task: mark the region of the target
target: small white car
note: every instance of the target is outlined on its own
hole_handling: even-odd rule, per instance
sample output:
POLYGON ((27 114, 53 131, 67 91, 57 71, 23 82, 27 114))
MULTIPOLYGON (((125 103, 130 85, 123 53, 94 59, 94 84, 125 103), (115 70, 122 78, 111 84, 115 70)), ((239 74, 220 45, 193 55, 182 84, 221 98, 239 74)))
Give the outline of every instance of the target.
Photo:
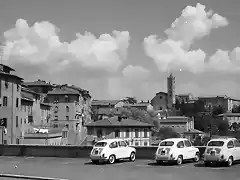
POLYGON ((170 139, 166 139, 160 142, 158 148, 156 152, 156 156, 155 157, 157 164, 161 164, 166 161, 167 162, 176 162, 179 166, 185 160, 189 160, 191 159, 197 162, 200 160, 200 153, 198 148, 194 147, 188 139, 184 138, 168 138, 170 139))
POLYGON ((240 145, 239 141, 235 138, 217 138, 209 141, 205 150, 204 156, 204 160, 205 166, 208 166, 213 162, 217 164, 220 163, 224 164, 229 167, 232 166, 233 162, 239 160, 240 160, 240 145))
POLYGON ((128 146, 125 140, 121 139, 106 139, 104 140, 98 141, 94 146, 90 154, 90 158, 91 160, 94 164, 98 164, 100 162, 108 162, 111 164, 113 164, 116 160, 125 159, 129 159, 130 161, 134 161, 136 157, 136 149, 133 147, 128 146))

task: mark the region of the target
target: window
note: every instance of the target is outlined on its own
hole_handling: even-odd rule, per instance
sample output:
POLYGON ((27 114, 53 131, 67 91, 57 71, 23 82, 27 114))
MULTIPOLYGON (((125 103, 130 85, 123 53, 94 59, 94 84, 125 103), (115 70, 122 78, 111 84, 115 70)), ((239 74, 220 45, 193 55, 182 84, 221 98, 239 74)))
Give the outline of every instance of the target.
POLYGON ((17 137, 16 142, 16 144, 20 144, 20 141, 17 137))
POLYGON ((3 118, 1 119, 0 120, 0 126, 5 126, 3 127, 7 128, 7 118, 3 118))
POLYGON ((22 124, 23 122, 21 117, 20 123, 22 124))
POLYGON ((144 146, 148 146, 148 142, 145 141, 144 144, 144 146))
POLYGON ((7 106, 8 102, 8 99, 5 95, 3 98, 3 106, 7 106))
POLYGON ((16 98, 16 105, 17 109, 19 105, 19 100, 20 99, 16 98))
POLYGON ((55 114, 54 120, 58 121, 56 120, 58 120, 58 116, 56 115, 55 114))
POLYGON ((98 142, 93 146, 98 147, 105 147, 107 144, 107 142, 98 142))
POLYGON ((17 84, 17 91, 19 91, 19 84, 17 84))
POLYGON ((115 131, 115 137, 120 137, 120 131, 121 130, 117 129, 115 131))
POLYGON ((161 99, 162 99, 162 96, 158 97, 161 99))
POLYGON ((69 96, 67 95, 65 95, 65 102, 69 102, 69 96))
POLYGON ((159 110, 162 110, 164 108, 160 107, 159 110))
POLYGON ((55 106, 54 111, 54 113, 57 113, 58 111, 58 106, 55 106))
POLYGON ((69 112, 69 106, 66 106, 66 112, 69 112))
POLYGON ((8 79, 5 79, 5 87, 7 90, 8 86, 8 79))
POLYGON ((102 130, 100 129, 98 130, 97 131, 97 137, 102 137, 102 130))
POLYGON ((139 136, 139 130, 137 129, 135 129, 135 137, 138 138, 139 136))
POLYGON ((57 102, 59 101, 59 96, 54 96, 54 101, 58 101, 57 102))
POLYGON ((28 123, 33 123, 33 116, 28 116, 28 123))
POLYGON ((148 129, 144 129, 144 138, 147 138, 148 136, 148 129))
POLYGON ((117 148, 118 146, 118 145, 117 141, 113 142, 108 146, 111 148, 117 148))
POLYGON ((126 147, 128 145, 124 142, 126 141, 119 141, 120 143, 120 147, 126 147))
POLYGON ((184 143, 185 142, 181 141, 177 143, 177 148, 184 148, 184 143))
POLYGON ((139 142, 137 140, 135 143, 135 146, 139 146, 139 142))
POLYGON ((160 143, 160 146, 173 146, 174 144, 174 142, 172 141, 164 141, 160 143))
POLYGON ((222 141, 210 141, 207 146, 216 146, 220 147, 224 145, 224 142, 222 141))
POLYGON ((184 142, 186 147, 191 147, 191 143, 189 141, 185 140, 184 142))
POLYGON ((128 138, 129 138, 130 134, 129 129, 128 130, 127 128, 125 137, 128 138))
POLYGON ((16 127, 18 127, 18 116, 16 116, 16 127))
POLYGON ((227 144, 227 147, 230 148, 234 148, 234 144, 233 141, 229 141, 227 144))
POLYGON ((69 121, 69 116, 66 116, 66 120, 69 121))
POLYGON ((53 127, 54 128, 58 128, 58 124, 54 124, 53 127))

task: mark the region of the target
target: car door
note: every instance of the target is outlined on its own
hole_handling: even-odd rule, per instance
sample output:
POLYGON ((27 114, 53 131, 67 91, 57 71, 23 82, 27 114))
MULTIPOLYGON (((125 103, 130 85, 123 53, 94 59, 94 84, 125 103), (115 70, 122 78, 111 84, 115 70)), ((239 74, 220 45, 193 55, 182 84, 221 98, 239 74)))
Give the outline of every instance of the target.
POLYGON ((177 148, 179 153, 179 155, 183 155, 183 159, 188 159, 188 154, 183 141, 179 141, 177 144, 177 148))
POLYGON ((240 144, 238 140, 236 140, 238 139, 234 140, 234 143, 236 151, 236 160, 240 160, 240 144))
POLYGON ((129 149, 125 141, 121 140, 122 141, 118 141, 120 142, 121 156, 122 158, 126 158, 129 157, 130 153, 128 153, 129 149))
POLYGON ((188 140, 184 140, 185 147, 186 151, 186 157, 187 159, 191 159, 195 157, 195 154, 194 149, 190 141, 188 140))
POLYGON ((114 154, 118 160, 121 156, 120 154, 120 150, 118 149, 120 149, 118 145, 118 141, 115 141, 113 142, 109 145, 110 149, 111 152, 109 152, 110 154, 108 155, 114 154))
POLYGON ((231 140, 227 143, 228 153, 228 154, 232 155, 234 160, 236 160, 238 155, 237 156, 237 151, 235 150, 237 150, 235 146, 234 145, 233 141, 231 140))

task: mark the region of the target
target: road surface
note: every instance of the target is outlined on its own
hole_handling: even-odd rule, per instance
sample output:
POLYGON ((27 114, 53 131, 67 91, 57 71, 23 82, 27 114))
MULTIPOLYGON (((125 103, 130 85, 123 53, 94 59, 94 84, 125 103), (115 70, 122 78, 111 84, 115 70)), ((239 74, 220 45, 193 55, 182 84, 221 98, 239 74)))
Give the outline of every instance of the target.
POLYGON ((144 180, 153 180, 157 179, 172 180, 205 180, 209 179, 214 180, 224 180, 228 179, 235 180, 239 180, 240 174, 240 164, 237 164, 229 168, 227 167, 204 167, 202 162, 196 163, 185 163, 181 166, 171 165, 167 165, 161 166, 157 165, 151 160, 137 160, 134 162, 122 162, 111 165, 108 164, 104 165, 95 165, 90 163, 89 159, 82 159, 58 158, 36 157, 0 157, 0 173, 16 174, 20 174, 32 176, 40 176, 56 178, 62 178, 72 180, 144 180))

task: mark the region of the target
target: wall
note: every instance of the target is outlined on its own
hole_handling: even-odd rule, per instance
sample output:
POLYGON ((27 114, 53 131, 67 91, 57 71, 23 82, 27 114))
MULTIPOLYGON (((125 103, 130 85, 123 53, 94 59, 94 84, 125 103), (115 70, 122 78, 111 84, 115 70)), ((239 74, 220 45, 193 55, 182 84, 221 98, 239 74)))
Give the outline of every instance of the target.
POLYGON ((21 97, 20 95, 21 89, 20 85, 17 85, 18 82, 11 77, 9 75, 8 80, 8 88, 5 87, 5 80, 0 77, 0 81, 1 85, 0 84, 1 98, 1 102, 2 106, 0 108, 0 118, 7 118, 7 135, 4 137, 8 144, 14 144, 16 143, 16 139, 20 136, 19 131, 15 130, 17 129, 16 125, 16 121, 20 122, 20 117, 19 117, 21 109, 21 97), (3 106, 3 97, 6 96, 7 98, 7 106, 3 106), (18 97, 18 107, 16 107, 16 100, 18 97))
MULTIPOLYGON (((58 157, 77 158, 88 158, 92 148, 92 146, 41 146, 21 145, 0 145, 0 156, 25 156, 46 157, 58 157)), ((158 147, 154 146, 150 146, 148 147, 135 147, 136 149, 136 158, 139 159, 154 159, 155 153, 158 147)), ((199 147, 199 148, 201 155, 205 152, 205 147, 199 147)))
POLYGON ((167 93, 157 93, 155 97, 151 100, 151 105, 152 105, 154 110, 163 110, 167 109, 167 104, 168 100, 167 97, 168 99, 167 93))
MULTIPOLYGON (((148 146, 150 145, 150 138, 151 132, 149 128, 137 128, 138 127, 134 128, 120 128, 120 138, 128 139, 130 144, 133 145, 144 146, 144 141, 145 143, 145 145, 148 146), (147 137, 144 137, 144 129, 148 130, 147 131, 147 137), (135 129, 138 129, 138 139, 135 134, 135 133, 135 129), (126 136, 126 130, 128 129, 129 131, 129 136, 126 136), (131 140, 134 139, 134 141, 131 140)), ((102 136, 104 136, 107 138, 115 138, 115 132, 116 128, 100 128, 102 127, 96 128, 88 127, 88 135, 91 135, 98 136, 97 131, 98 130, 102 130, 102 136)))

